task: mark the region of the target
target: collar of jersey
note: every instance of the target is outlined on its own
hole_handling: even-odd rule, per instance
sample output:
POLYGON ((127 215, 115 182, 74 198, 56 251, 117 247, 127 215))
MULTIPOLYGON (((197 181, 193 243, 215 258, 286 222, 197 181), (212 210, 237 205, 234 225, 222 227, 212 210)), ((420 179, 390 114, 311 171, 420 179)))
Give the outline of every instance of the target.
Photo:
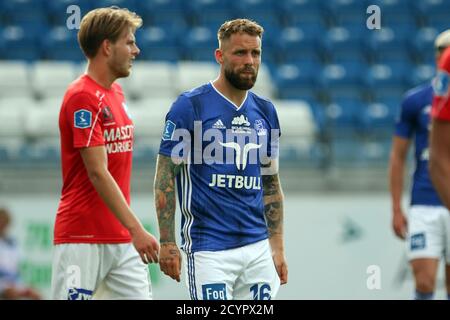
POLYGON ((214 86, 212 81, 209 82, 212 88, 223 98, 235 107, 235 110, 238 111, 244 106, 247 100, 248 95, 248 91, 246 91, 246 94, 244 99, 240 106, 238 106, 224 95, 218 90, 214 86))

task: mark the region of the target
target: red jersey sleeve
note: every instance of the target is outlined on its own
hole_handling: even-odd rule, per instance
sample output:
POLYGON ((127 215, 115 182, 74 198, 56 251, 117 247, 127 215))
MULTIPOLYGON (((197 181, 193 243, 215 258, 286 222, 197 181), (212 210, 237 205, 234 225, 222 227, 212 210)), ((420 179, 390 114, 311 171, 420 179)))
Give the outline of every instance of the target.
POLYGON ((450 69, 450 47, 448 47, 442 54, 438 62, 438 71, 433 81, 433 97, 432 116, 437 119, 448 121, 450 121, 450 108, 449 91, 450 69))
POLYGON ((103 145, 105 144, 104 140, 102 126, 103 128, 101 113, 101 100, 87 93, 78 93, 73 96, 67 101, 66 108, 66 115, 71 127, 73 134, 73 147, 78 148, 89 147, 103 145))

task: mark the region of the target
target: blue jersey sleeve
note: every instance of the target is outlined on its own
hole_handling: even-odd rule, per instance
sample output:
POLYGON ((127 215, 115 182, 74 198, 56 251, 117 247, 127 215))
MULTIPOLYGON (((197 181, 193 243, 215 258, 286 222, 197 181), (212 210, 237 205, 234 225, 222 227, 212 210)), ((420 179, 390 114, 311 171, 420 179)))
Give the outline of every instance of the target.
POLYGON ((408 96, 403 100, 401 105, 400 114, 397 119, 395 129, 395 134, 396 136, 408 139, 412 137, 416 124, 416 106, 414 97, 408 96))
POLYGON ((159 154, 167 156, 175 156, 178 158, 183 158, 189 155, 191 143, 191 134, 193 133, 194 123, 194 117, 192 104, 189 98, 181 94, 176 101, 172 105, 164 120, 166 120, 160 144, 159 154))

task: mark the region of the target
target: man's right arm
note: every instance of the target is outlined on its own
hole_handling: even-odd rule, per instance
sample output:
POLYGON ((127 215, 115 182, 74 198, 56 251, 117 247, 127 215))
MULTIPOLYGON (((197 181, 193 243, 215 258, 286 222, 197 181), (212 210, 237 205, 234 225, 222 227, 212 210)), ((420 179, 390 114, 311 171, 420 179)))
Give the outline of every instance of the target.
POLYGON ((430 155, 429 168, 432 181, 442 201, 447 208, 450 208, 450 133, 450 122, 433 118, 432 123, 432 127, 430 135, 430 155))
POLYGON ((392 205, 392 225, 395 233, 400 239, 405 239, 407 222, 401 203, 402 199, 403 189, 404 175, 406 159, 410 143, 410 140, 398 136, 394 136, 393 141, 390 158, 389 169, 389 182, 392 205))
POLYGON ((129 206, 124 196, 116 182, 108 170, 107 155, 106 150, 104 146, 94 146, 96 147, 81 148, 80 153, 90 180, 99 195, 106 205, 122 224, 126 228, 128 229, 132 237, 133 244, 141 257, 144 263, 153 262, 158 262, 158 256, 159 246, 157 240, 149 233, 144 228, 129 206))
POLYGON ((154 184, 154 188, 155 204, 157 213, 159 228, 161 248, 160 257, 160 267, 162 271, 176 281, 180 282, 181 266, 181 257, 180 252, 176 244, 175 233, 175 214, 176 206, 175 183, 175 178, 179 171, 180 165, 173 162, 171 157, 166 156, 159 154, 157 160, 157 165, 154 184))

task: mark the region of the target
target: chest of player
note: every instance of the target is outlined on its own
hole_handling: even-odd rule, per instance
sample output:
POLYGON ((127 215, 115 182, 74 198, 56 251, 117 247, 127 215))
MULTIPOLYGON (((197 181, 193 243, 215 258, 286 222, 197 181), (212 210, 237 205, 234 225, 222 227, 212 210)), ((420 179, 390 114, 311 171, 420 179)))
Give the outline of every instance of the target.
POLYGON ((122 153, 132 151, 133 147, 134 133, 134 125, 128 113, 127 107, 124 101, 114 101, 107 99, 105 99, 102 104, 101 110, 99 115, 103 133, 103 136, 108 154, 122 153))

